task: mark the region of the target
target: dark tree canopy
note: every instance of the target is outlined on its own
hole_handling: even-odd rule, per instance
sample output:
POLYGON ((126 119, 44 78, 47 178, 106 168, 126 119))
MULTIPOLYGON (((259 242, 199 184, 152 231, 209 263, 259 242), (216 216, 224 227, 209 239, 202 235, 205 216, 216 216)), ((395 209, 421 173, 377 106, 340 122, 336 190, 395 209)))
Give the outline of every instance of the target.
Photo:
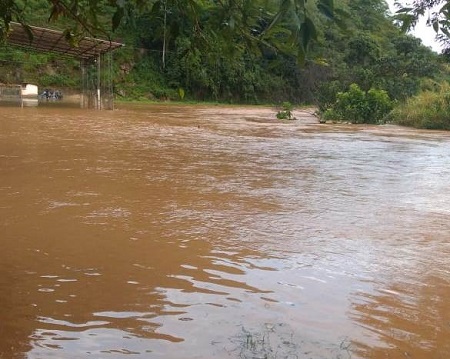
MULTIPOLYGON (((157 12, 162 8, 177 11, 181 18, 189 18, 194 31, 205 34, 204 39, 211 33, 243 37, 248 43, 258 43, 273 47, 279 51, 288 48, 296 53, 300 61, 303 60, 311 42, 317 39, 317 30, 313 16, 318 12, 323 16, 333 19, 335 15, 334 0, 282 0, 278 1, 256 0, 154 0, 150 1, 142 0, 25 0, 2 0, 0 4, 0 28, 2 37, 7 36, 10 21, 16 21, 26 26, 29 22, 26 15, 31 7, 39 2, 41 8, 47 12, 47 18, 50 22, 63 24, 64 29, 67 40, 75 42, 77 38, 87 35, 94 36, 104 35, 109 36, 116 30, 126 18, 138 14, 157 12), (205 13, 205 9, 211 14, 215 14, 215 27, 210 24, 206 25, 199 16, 205 13)), ((164 14, 164 24, 170 23, 171 13, 167 11, 164 14)))

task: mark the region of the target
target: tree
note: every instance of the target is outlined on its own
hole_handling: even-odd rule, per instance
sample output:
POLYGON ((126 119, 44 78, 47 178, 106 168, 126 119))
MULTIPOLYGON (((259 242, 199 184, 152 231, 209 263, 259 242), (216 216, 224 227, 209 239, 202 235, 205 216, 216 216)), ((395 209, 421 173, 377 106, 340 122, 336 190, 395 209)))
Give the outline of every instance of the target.
POLYGON ((411 29, 416 25, 419 19, 425 16, 427 17, 427 24, 433 28, 437 34, 437 38, 446 49, 444 52, 449 52, 450 46, 450 0, 416 0, 410 5, 404 5, 401 1, 396 1, 395 4, 398 9, 396 15, 396 19, 401 25, 404 31, 411 29))
MULTIPOLYGON (((76 41, 78 35, 87 34, 113 36, 127 45, 115 54, 114 70, 116 94, 135 99, 179 99, 180 88, 188 99, 213 100, 237 103, 280 103, 288 101, 294 104, 316 102, 322 111, 335 102, 337 93, 346 91, 353 82, 366 92, 373 88, 387 91, 391 99, 402 100, 418 92, 424 77, 434 77, 438 69, 437 55, 423 47, 419 40, 400 32, 389 14, 384 0, 214 0, 13 0, 0 0, 0 27, 4 27, 5 18, 33 25, 66 29, 67 38, 76 41), (59 11, 51 11, 59 3, 59 11), (97 8, 96 14, 88 14, 97 8), (16 15, 8 17, 8 11, 16 15), (78 22, 78 14, 84 17, 78 22)), ((33 70, 25 69, 32 62, 27 59, 11 67, 3 66, 5 76, 39 74, 41 79, 56 66, 52 61, 41 59, 42 65, 33 70)))
MULTIPOLYGON (((45 0, 48 11, 48 20, 55 23, 60 19, 65 19, 63 26, 67 40, 74 41, 78 38, 86 35, 95 36, 101 34, 107 36, 117 29, 130 10, 136 14, 163 9, 163 37, 164 55, 166 48, 166 34, 167 26, 170 21, 167 5, 174 9, 180 9, 183 14, 191 18, 194 26, 194 31, 200 32, 208 30, 218 33, 242 36, 250 44, 265 44, 273 47, 280 51, 288 49, 295 52, 300 61, 304 60, 307 51, 311 42, 317 39, 317 31, 312 15, 314 7, 323 15, 332 19, 335 13, 334 0, 282 0, 278 1, 228 0, 174 0, 169 2, 156 0, 130 0, 126 1, 108 0, 45 0), (214 28, 203 25, 199 15, 205 9, 212 13, 217 13, 222 21, 214 28), (281 43, 290 43, 285 46, 279 46, 281 38, 281 43)), ((7 36, 10 21, 18 21, 27 27, 28 21, 24 15, 31 0, 1 0, 0 5, 0 36, 7 36)))

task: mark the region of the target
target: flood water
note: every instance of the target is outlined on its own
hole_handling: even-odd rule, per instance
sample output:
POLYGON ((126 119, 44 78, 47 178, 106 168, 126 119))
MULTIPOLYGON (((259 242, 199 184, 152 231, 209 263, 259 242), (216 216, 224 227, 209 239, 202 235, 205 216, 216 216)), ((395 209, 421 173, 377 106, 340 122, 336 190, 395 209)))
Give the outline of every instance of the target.
POLYGON ((57 359, 99 358, 292 358, 450 358, 450 133, 414 130, 391 126, 318 125, 314 119, 301 115, 298 121, 290 123, 274 122, 274 109, 154 105, 141 106, 121 105, 114 112, 61 108, 0 108, 0 358, 57 359))

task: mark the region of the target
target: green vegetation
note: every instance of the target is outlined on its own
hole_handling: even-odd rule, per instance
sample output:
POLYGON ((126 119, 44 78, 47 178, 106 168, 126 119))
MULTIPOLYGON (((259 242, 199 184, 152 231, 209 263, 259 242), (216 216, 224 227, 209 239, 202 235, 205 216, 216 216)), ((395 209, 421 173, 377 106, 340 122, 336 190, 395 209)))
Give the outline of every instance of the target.
POLYGON ((352 123, 381 123, 386 115, 392 110, 393 105, 386 91, 372 88, 366 92, 360 89, 360 87, 356 84, 351 84, 349 90, 345 92, 339 92, 336 96, 336 101, 323 115, 323 119, 326 121, 346 121, 352 123))
POLYGON ((416 96, 410 98, 405 102, 395 108, 389 116, 389 120, 396 124, 418 128, 440 130, 450 130, 450 85, 444 85, 437 91, 425 91, 416 96))
MULTIPOLYGON (((430 96, 430 83, 445 83, 450 76, 447 55, 437 55, 415 38, 402 32, 395 21, 399 20, 405 26, 413 24, 420 12, 419 6, 426 8, 427 1, 418 1, 416 7, 401 10, 395 17, 391 16, 384 0, 229 0, 218 2, 207 0, 140 0, 109 2, 98 0, 33 0, 21 1, 5 0, 0 7, 0 38, 6 35, 9 21, 18 21, 28 24, 64 29, 67 40, 75 44, 78 38, 86 34, 111 38, 125 43, 126 47, 114 53, 114 94, 122 100, 201 101, 244 104, 285 103, 291 105, 280 110, 278 116, 288 119, 292 117, 292 106, 307 104, 316 106, 324 120, 343 121, 358 123, 380 123, 394 105, 404 109, 413 99, 430 96)), ((64 59, 52 54, 36 54, 4 46, 0 52, 0 82, 10 83, 31 82, 43 87, 78 88, 80 67, 76 60, 64 59)), ((444 40, 446 32, 445 13, 441 11, 432 21, 444 40)), ((398 110, 393 117, 400 124, 398 110)))
POLYGON ((295 120, 295 117, 294 117, 292 112, 294 108, 294 106, 289 102, 283 102, 281 106, 281 110, 278 111, 276 116, 278 119, 285 120, 295 120))

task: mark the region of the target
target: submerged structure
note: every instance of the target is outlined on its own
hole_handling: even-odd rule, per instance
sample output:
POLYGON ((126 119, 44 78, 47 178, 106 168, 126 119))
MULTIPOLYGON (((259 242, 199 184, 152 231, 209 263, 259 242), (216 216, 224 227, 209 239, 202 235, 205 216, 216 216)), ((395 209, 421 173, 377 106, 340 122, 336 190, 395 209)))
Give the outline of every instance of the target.
MULTIPOLYGON (((30 26, 26 27, 20 24, 12 22, 10 25, 11 31, 7 38, 7 43, 11 45, 33 50, 39 52, 47 52, 56 53, 62 56, 75 58, 80 61, 81 75, 80 106, 85 108, 114 109, 112 63, 113 65, 112 54, 113 51, 123 46, 124 44, 97 38, 85 37, 78 42, 75 47, 66 40, 65 34, 61 31, 38 27, 30 26)), ((13 85, 4 85, 8 88, 7 92, 12 93, 8 86, 13 85)))
POLYGON ((13 104, 21 106, 38 106, 38 86, 33 84, 24 83, 20 85, 16 84, 6 84, 0 83, 0 102, 13 104))
POLYGON ((21 85, 16 85, 6 84, 0 83, 0 101, 5 102, 17 102, 21 101, 22 97, 22 89, 21 85))

